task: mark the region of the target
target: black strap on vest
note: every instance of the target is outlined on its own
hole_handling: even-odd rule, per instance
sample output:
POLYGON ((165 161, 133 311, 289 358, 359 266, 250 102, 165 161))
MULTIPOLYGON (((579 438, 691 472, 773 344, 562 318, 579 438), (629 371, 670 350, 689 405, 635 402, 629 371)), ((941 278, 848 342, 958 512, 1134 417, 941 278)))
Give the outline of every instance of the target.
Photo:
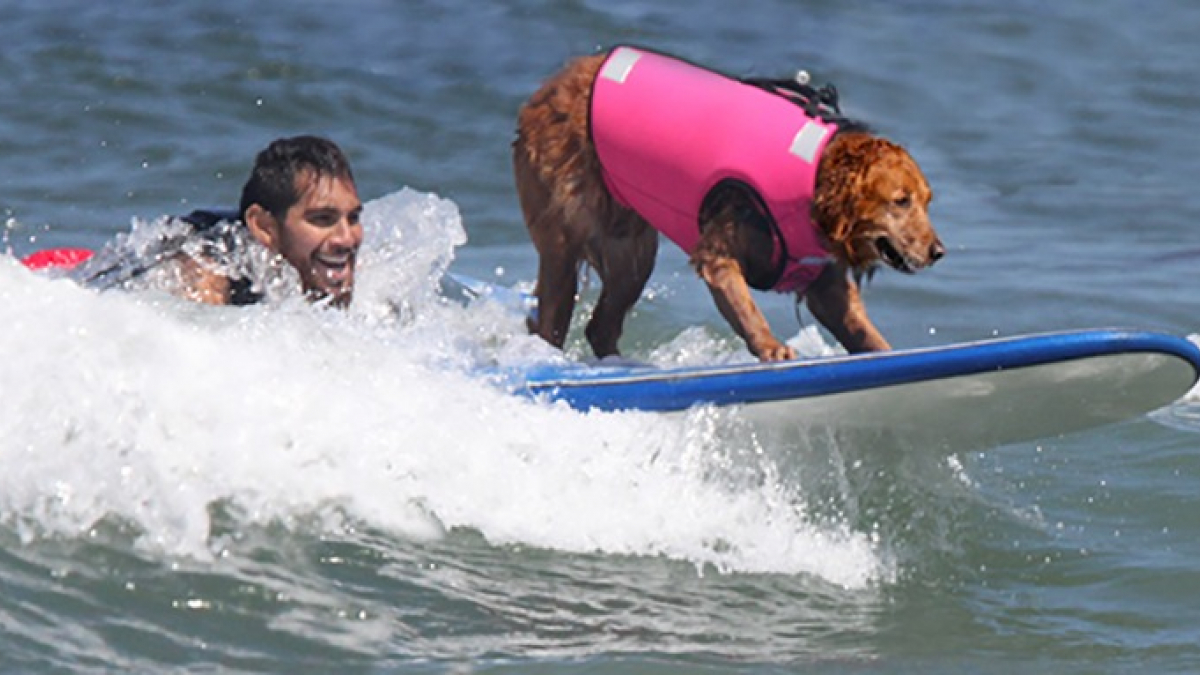
POLYGON ((818 118, 831 124, 843 118, 839 105, 839 97, 836 87, 830 83, 818 88, 807 83, 807 74, 801 73, 799 78, 787 79, 761 78, 742 78, 742 82, 781 96, 801 107, 809 117, 818 118))
POLYGON ((807 73, 802 72, 794 79, 772 78, 740 78, 741 82, 754 86, 781 97, 801 107, 807 116, 836 126, 839 131, 869 131, 865 124, 846 118, 840 110, 839 94, 833 83, 827 83, 819 88, 808 84, 807 73))

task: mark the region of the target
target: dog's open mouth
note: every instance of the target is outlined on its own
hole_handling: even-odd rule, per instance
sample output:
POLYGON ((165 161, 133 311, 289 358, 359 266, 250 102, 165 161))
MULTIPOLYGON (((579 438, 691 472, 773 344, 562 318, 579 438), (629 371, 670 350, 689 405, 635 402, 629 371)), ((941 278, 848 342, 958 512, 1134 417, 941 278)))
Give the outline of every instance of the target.
POLYGON ((906 257, 893 245, 888 237, 878 237, 874 243, 876 248, 880 256, 888 265, 897 270, 906 273, 913 273, 915 270, 906 257))

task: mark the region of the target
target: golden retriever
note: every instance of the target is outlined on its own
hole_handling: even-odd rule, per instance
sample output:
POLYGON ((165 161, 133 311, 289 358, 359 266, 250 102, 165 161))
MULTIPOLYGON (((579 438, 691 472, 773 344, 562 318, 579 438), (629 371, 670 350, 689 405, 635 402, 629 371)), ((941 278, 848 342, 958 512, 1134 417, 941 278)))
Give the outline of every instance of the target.
MULTIPOLYGON (((654 266, 660 226, 646 206, 646 218, 613 192, 614 179, 597 151, 592 107, 598 76, 618 51, 625 67, 613 80, 636 75, 646 54, 658 59, 664 72, 679 69, 682 77, 700 76, 701 85, 665 85, 653 111, 606 122, 633 142, 653 140, 652 116, 668 134, 701 118, 702 125, 734 112, 731 103, 745 87, 772 99, 758 102, 774 105, 775 98, 812 115, 822 114, 831 127, 820 157, 810 158, 816 181, 801 206, 824 255, 799 292, 816 319, 851 353, 891 348, 867 316, 857 285, 882 263, 909 274, 940 259, 946 251, 927 218, 932 192, 918 165, 903 148, 870 132, 865 126, 840 117, 833 88, 813 89, 802 82, 734 80, 648 50, 620 47, 608 52, 574 59, 553 76, 521 106, 513 152, 516 187, 529 233, 540 257, 536 287, 538 309, 528 328, 559 349, 564 345, 575 304, 580 266, 586 261, 602 280, 601 294, 584 332, 597 358, 616 355, 625 317, 641 294, 654 266), (709 85, 723 87, 718 104, 694 103, 686 99, 685 88, 702 89, 709 85)), ((688 204, 696 218, 689 260, 710 291, 719 310, 754 355, 764 361, 794 359, 795 351, 776 338, 751 296, 750 288, 775 289, 782 269, 779 207, 755 192, 753 181, 726 181, 689 190, 706 190, 702 204, 688 204)), ((645 197, 650 205, 669 190, 645 197)))

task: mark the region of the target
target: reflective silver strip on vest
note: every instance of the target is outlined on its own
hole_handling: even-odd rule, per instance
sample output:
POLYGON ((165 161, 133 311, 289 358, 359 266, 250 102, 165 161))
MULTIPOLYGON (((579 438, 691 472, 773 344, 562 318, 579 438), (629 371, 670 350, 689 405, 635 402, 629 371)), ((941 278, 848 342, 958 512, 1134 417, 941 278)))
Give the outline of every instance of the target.
POLYGON ((609 57, 600 73, 600 76, 623 84, 635 64, 641 57, 643 53, 627 48, 620 48, 609 57))
POLYGON ((802 266, 823 266, 835 260, 835 258, 831 255, 824 255, 822 256, 805 256, 796 260, 797 263, 802 266))
POLYGON ((812 121, 808 121, 795 136, 790 148, 790 152, 810 164, 813 162, 821 143, 830 131, 828 127, 822 126, 812 121))

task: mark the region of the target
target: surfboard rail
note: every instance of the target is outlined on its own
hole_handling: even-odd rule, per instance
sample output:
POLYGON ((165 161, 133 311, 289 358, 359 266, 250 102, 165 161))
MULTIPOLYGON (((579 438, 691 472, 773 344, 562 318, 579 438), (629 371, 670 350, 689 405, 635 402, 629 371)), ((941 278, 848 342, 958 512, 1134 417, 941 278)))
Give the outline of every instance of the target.
POLYGON ((1119 329, 1095 329, 1006 337, 933 347, 782 362, 661 369, 653 367, 551 366, 527 370, 517 388, 522 394, 564 401, 577 409, 672 411, 684 410, 698 404, 737 405, 819 396, 1037 366, 1109 355, 1143 353, 1164 355, 1175 361, 1179 372, 1171 389, 1170 401, 1186 393, 1200 377, 1200 348, 1186 339, 1161 333, 1119 329))
POLYGON ((698 406, 728 407, 755 426, 757 434, 790 438, 819 431, 859 434, 873 445, 883 437, 946 454, 1054 437, 1137 418, 1175 402, 1194 388, 1200 375, 1200 348, 1187 339, 1162 333, 1122 329, 1093 329, 1014 336, 932 347, 784 362, 678 368, 560 365, 526 369, 508 382, 514 392, 537 400, 563 404, 581 411, 642 411, 679 415, 698 406))

